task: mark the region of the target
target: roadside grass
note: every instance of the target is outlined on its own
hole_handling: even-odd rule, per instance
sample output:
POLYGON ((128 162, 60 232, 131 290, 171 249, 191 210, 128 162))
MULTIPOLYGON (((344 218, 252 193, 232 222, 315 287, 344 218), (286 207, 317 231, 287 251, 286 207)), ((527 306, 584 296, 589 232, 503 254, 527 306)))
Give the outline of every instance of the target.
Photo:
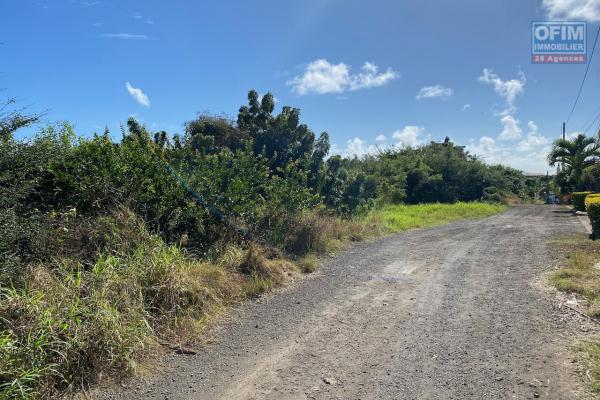
MULTIPOLYGON (((350 242, 360 241, 393 233, 397 233, 411 229, 431 227, 463 219, 473 219, 487 217, 506 210, 507 205, 479 202, 459 202, 451 204, 438 203, 411 205, 386 205, 374 208, 367 213, 347 219, 336 216, 325 215, 318 213, 309 213, 302 218, 295 233, 291 234, 289 241, 285 246, 293 253, 305 256, 331 254, 347 247, 350 242)), ((315 266, 305 268, 307 259, 303 257, 300 261, 300 267, 308 272, 315 270, 315 266)))
POLYGON ((588 380, 591 380, 588 387, 589 391, 595 395, 600 394, 600 338, 597 338, 582 340, 577 343, 573 346, 573 351, 577 358, 578 363, 585 369, 588 380))
POLYGON ((397 205, 386 205, 379 209, 375 209, 366 216, 366 222, 371 223, 378 220, 388 232, 393 233, 404 231, 409 229, 431 227, 463 219, 482 218, 504 211, 507 207, 501 204, 497 204, 476 202, 460 202, 452 204, 439 204, 397 205))
POLYGON ((586 301, 586 313, 590 316, 596 318, 600 317, 600 269, 593 268, 600 260, 600 241, 593 241, 588 239, 586 234, 563 237, 551 240, 551 246, 562 256, 564 267, 554 272, 550 276, 550 282, 559 290, 568 293, 574 293, 583 297, 586 301))
MULTIPOLYGON (((594 267, 600 260, 600 241, 592 241, 584 234, 578 234, 565 236, 555 237, 549 243, 561 262, 562 268, 550 274, 549 280, 559 291, 576 294, 582 300, 585 314, 596 319, 600 318, 600 270, 594 267)), ((600 394, 600 337, 596 336, 579 341, 571 347, 576 360, 580 366, 589 384, 588 389, 595 395, 600 394)))
POLYGON ((64 258, 48 265, 31 265, 22 288, 0 287, 0 399, 55 398, 94 382, 102 375, 120 377, 137 371, 139 361, 160 351, 163 343, 170 348, 193 343, 200 338, 202 330, 228 307, 244 299, 255 296, 283 283, 286 274, 294 274, 298 267, 287 260, 272 256, 262 248, 252 246, 246 249, 230 243, 221 254, 203 259, 196 258, 175 245, 168 245, 158 236, 147 231, 142 222, 131 213, 114 216, 137 230, 133 244, 121 238, 113 238, 115 243, 100 254, 94 264, 86 267, 76 260, 64 258))
POLYGON ((311 273, 318 268, 318 255, 329 254, 347 246, 349 242, 413 228, 433 226, 465 218, 485 217, 503 210, 504 206, 477 203, 383 206, 363 216, 347 219, 309 212, 295 223, 283 245, 298 256, 294 260, 259 245, 243 245, 224 242, 201 258, 187 252, 175 244, 167 244, 157 235, 147 230, 143 222, 130 211, 122 210, 93 224, 98 230, 93 237, 102 237, 103 249, 84 258, 77 252, 58 254, 52 263, 29 266, 23 287, 0 287, 0 399, 56 398, 97 381, 100 376, 120 377, 137 371, 141 361, 161 351, 163 344, 170 348, 192 344, 201 339, 204 328, 230 307, 243 300, 257 296, 285 283, 300 273, 311 273))

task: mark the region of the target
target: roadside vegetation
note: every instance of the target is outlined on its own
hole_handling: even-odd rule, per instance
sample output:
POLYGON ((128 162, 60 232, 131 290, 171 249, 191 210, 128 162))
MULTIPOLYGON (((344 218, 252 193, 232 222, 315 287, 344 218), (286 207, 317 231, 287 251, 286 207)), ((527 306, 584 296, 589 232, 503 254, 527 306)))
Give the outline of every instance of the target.
POLYGON ((317 256, 332 253, 350 242, 417 227, 426 227, 462 218, 483 217, 502 210, 505 199, 531 199, 540 192, 540 182, 525 179, 518 170, 485 164, 448 140, 415 148, 391 148, 360 159, 329 156, 328 133, 317 135, 300 122, 300 111, 286 106, 275 115, 273 95, 250 92, 236 119, 203 114, 185 124, 183 133, 152 132, 132 118, 122 126, 118 142, 108 130, 91 136, 78 136, 67 122, 41 128, 35 138, 16 140, 14 132, 37 121, 39 116, 27 117, 21 111, 0 113, 0 398, 50 398, 94 382, 100 375, 117 376, 135 371, 139 361, 166 346, 170 349, 195 341, 204 327, 230 305, 262 293, 317 268, 317 256))
POLYGON ((377 225, 382 226, 390 232, 399 232, 410 229, 430 227, 462 219, 481 218, 495 214, 504 210, 506 206, 499 203, 490 203, 474 202, 470 203, 459 202, 451 204, 443 204, 439 203, 431 204, 407 205, 391 204, 374 210, 368 215, 367 220, 371 222, 380 221, 377 225))
POLYGON ((588 190, 593 191, 600 191, 600 163, 598 163, 600 156, 600 144, 594 137, 588 137, 583 134, 579 134, 572 139, 559 139, 554 142, 551 150, 548 156, 548 160, 551 166, 560 165, 561 167, 556 175, 554 179, 554 185, 560 194, 567 195, 573 192, 580 192, 588 190))
POLYGON ((574 235, 567 237, 562 237, 552 241, 551 244, 557 253, 561 255, 562 261, 564 266, 550 275, 550 279, 554 286, 561 291, 568 293, 573 293, 579 295, 583 303, 586 314, 594 318, 600 318, 600 269, 594 267, 600 260, 600 242, 588 240, 585 235, 574 235))
MULTIPOLYGON (((562 267, 550 275, 550 281, 559 291, 575 294, 581 307, 582 312, 591 318, 600 321, 600 269, 595 267, 600 261, 600 242, 589 240, 584 234, 565 237, 559 237, 552 240, 550 244, 561 261, 562 267)), ((589 385, 589 390, 595 395, 600 395, 600 337, 590 337, 577 341, 572 347, 573 353, 581 369, 584 379, 589 385)))
MULTIPOLYGON (((554 190, 570 201, 574 212, 586 212, 591 222, 592 234, 588 237, 584 234, 558 238, 550 244, 561 260, 562 267, 550 275, 550 281, 559 291, 576 295, 582 313, 600 323, 600 268, 597 267, 600 262, 600 242, 596 241, 600 236, 600 194, 596 193, 600 190, 600 144, 597 139, 580 134, 571 139, 560 139, 555 141, 548 157, 549 165, 561 165, 553 181, 554 190)), ((594 396, 600 395, 600 337, 591 337, 580 340, 573 345, 572 349, 585 377, 584 380, 589 383, 589 388, 594 396)))

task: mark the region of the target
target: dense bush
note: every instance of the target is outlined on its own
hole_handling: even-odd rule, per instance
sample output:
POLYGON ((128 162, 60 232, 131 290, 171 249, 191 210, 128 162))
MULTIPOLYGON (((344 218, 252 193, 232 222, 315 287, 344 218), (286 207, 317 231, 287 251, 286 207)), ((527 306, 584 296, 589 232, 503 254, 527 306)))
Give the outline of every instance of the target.
POLYGON ((583 187, 591 191, 600 192, 600 163, 597 163, 584 169, 582 177, 582 183, 583 187))
POLYGON ((600 197, 592 196, 585 200, 585 204, 586 210, 592 226, 592 237, 596 239, 600 238, 600 197))
POLYGON ((165 131, 150 132, 133 119, 128 120, 121 142, 115 143, 108 132, 88 138, 77 137, 69 124, 46 127, 32 141, 17 141, 7 134, 0 143, 0 217, 2 233, 0 244, 2 281, 17 283, 29 263, 46 261, 62 247, 63 236, 90 218, 108 213, 120 206, 129 208, 142 218, 149 229, 157 233, 168 243, 176 243, 199 255, 205 254, 215 242, 230 240, 240 235, 292 251, 299 246, 289 244, 302 235, 297 228, 304 212, 322 203, 325 207, 323 211, 347 217, 365 212, 377 203, 397 203, 448 202, 480 200, 498 202, 510 196, 525 198, 537 194, 518 171, 500 166, 487 166, 447 139, 442 143, 432 143, 416 148, 390 148, 376 155, 359 158, 326 157, 329 150, 328 135, 324 132, 318 137, 305 125, 300 123, 300 110, 285 107, 275 116, 272 95, 266 94, 259 103, 257 92, 251 91, 248 96, 248 106, 241 106, 236 123, 222 116, 203 115, 186 123, 184 135, 169 136, 165 131), (64 226, 66 215, 71 215, 69 227, 64 226))
POLYGON ((390 148, 375 156, 368 156, 363 159, 345 160, 341 163, 349 170, 358 170, 365 174, 365 181, 370 182, 372 188, 369 192, 371 196, 381 198, 384 202, 413 204, 431 202, 447 202, 484 200, 488 201, 499 201, 509 197, 518 197, 522 199, 535 196, 535 189, 530 189, 522 172, 503 166, 488 166, 465 151, 464 147, 455 145, 447 138, 443 143, 434 142, 417 148, 390 148))
POLYGON ((593 192, 586 191, 588 192, 573 192, 571 195, 571 199, 573 207, 575 211, 586 211, 586 207, 585 203, 586 197, 592 193, 593 192))

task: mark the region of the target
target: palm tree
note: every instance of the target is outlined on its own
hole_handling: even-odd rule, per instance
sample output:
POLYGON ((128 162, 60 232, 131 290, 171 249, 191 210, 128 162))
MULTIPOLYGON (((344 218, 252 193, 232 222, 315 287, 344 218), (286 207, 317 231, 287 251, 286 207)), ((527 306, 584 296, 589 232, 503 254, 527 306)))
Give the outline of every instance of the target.
POLYGON ((600 145, 597 140, 591 137, 587 137, 583 134, 578 134, 573 140, 563 139, 559 139, 554 142, 551 150, 548 156, 548 161, 552 167, 557 163, 561 163, 563 168, 570 177, 575 185, 577 189, 581 189, 581 183, 583 171, 585 168, 597 162, 600 158, 600 145))

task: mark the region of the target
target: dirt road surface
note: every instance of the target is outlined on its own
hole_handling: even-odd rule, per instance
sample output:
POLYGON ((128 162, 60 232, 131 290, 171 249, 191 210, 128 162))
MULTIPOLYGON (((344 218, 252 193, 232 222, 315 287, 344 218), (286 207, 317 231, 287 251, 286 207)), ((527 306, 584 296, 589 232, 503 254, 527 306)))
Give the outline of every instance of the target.
POLYGON ((566 348, 568 337, 547 294, 531 285, 551 268, 547 248, 547 238, 555 232, 584 232, 582 224, 558 206, 518 206, 491 218, 458 222, 435 228, 411 231, 356 245, 336 257, 326 260, 320 271, 279 294, 245 304, 236 311, 237 317, 224 325, 218 334, 218 341, 205 347, 197 355, 174 355, 165 360, 160 372, 153 377, 128 383, 125 388, 95 396, 104 399, 472 399, 534 398, 575 399, 572 371, 566 348))

